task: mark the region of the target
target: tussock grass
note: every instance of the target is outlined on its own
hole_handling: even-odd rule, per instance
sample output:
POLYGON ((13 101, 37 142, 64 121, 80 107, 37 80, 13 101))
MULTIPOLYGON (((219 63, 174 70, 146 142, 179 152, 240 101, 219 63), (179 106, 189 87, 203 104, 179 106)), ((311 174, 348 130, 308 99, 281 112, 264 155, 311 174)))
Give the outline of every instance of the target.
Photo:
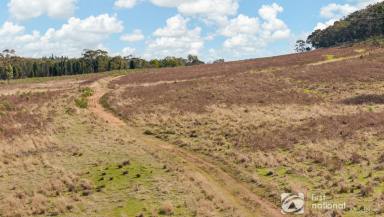
MULTIPOLYGON (((353 216, 360 207, 367 208, 380 206, 382 187, 379 180, 384 176, 384 168, 380 154, 383 149, 381 142, 384 130, 383 117, 384 108, 381 97, 383 81, 382 66, 382 54, 373 52, 367 48, 362 48, 366 54, 363 58, 356 54, 358 48, 352 47, 352 52, 345 55, 324 51, 320 58, 307 65, 294 64, 285 67, 272 65, 243 74, 239 73, 241 67, 234 70, 234 76, 229 75, 225 78, 205 79, 209 71, 204 72, 205 78, 192 81, 161 84, 162 79, 168 81, 171 77, 180 79, 189 76, 181 71, 179 75, 157 73, 129 76, 116 82, 121 88, 109 94, 108 99, 110 108, 143 129, 143 134, 158 138, 206 156, 216 162, 238 179, 254 186, 257 192, 274 202, 279 200, 280 192, 304 192, 308 195, 319 192, 336 201, 352 201, 349 208, 333 215, 353 216), (132 83, 149 82, 159 82, 155 85, 128 86, 132 83), (238 97, 232 101, 233 93, 238 97)), ((312 211, 308 216, 322 216, 330 214, 326 211, 312 211)), ((372 208, 366 216, 374 216, 382 211, 372 208)))
POLYGON ((75 105, 79 108, 84 109, 88 108, 88 98, 94 94, 94 90, 89 87, 86 87, 79 90, 79 91, 81 94, 81 96, 75 99, 75 105))
POLYGON ((89 108, 88 107, 88 99, 83 97, 81 97, 76 99, 75 100, 75 105, 80 108, 83 109, 89 108))

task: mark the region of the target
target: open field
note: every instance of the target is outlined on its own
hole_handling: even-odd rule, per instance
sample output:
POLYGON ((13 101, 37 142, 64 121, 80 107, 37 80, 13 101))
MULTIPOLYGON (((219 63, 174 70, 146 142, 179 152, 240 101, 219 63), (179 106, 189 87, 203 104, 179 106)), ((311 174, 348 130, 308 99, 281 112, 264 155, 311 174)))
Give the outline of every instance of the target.
POLYGON ((0 216, 134 216, 240 216, 280 216, 280 194, 284 192, 304 192, 307 197, 305 216, 383 216, 384 188, 384 93, 384 52, 382 48, 354 46, 341 48, 321 49, 308 53, 218 64, 166 69, 147 69, 142 71, 105 73, 99 75, 75 76, 56 79, 30 80, 0 85, 0 201, 0 216), (345 209, 324 210, 311 208, 312 195, 325 195, 328 201, 347 204, 345 209))

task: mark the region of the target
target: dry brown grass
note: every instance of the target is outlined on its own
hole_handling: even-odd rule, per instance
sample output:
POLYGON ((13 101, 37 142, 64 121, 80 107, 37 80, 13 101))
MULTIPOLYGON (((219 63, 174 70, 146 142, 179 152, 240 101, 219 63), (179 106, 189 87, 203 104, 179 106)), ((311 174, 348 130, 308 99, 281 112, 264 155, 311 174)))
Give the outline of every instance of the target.
MULTIPOLYGON (((257 185, 261 194, 273 201, 278 200, 280 193, 285 191, 320 192, 338 200, 349 199, 349 209, 339 213, 312 211, 310 216, 338 215, 356 213, 362 207, 369 209, 378 205, 382 186, 380 182, 384 169, 380 154, 383 150, 384 109, 382 97, 383 85, 383 51, 378 49, 360 58, 346 58, 341 61, 325 63, 317 65, 305 65, 306 63, 322 61, 323 55, 338 51, 340 56, 354 55, 350 47, 337 50, 321 50, 307 54, 225 64, 218 66, 203 66, 162 70, 126 76, 114 83, 120 87, 108 95, 108 102, 111 109, 134 125, 142 128, 145 134, 156 137, 182 147, 205 155, 214 160, 240 180, 257 185)), ((374 216, 381 211, 373 209, 366 216, 374 216)))
MULTIPOLYGON (((134 84, 139 84, 169 81, 208 78, 206 77, 228 76, 246 72, 252 70, 264 70, 273 67, 277 68, 282 67, 284 68, 292 66, 303 65, 316 62, 323 61, 325 57, 323 56, 331 54, 337 57, 342 57, 354 55, 356 54, 356 47, 348 47, 346 48, 318 49, 318 50, 311 52, 299 54, 293 54, 276 57, 261 58, 257 59, 223 63, 223 64, 200 65, 199 66, 175 68, 153 69, 144 70, 144 72, 131 74, 113 82, 112 85, 117 84, 117 85, 134 84)), ((373 51, 377 48, 372 48, 372 53, 373 51)))
POLYGON ((9 140, 0 140, 0 188, 0 197, 5 201, 0 206, 0 216, 125 216, 137 215, 210 216, 239 216, 241 211, 234 209, 226 193, 216 186, 213 192, 211 179, 221 178, 204 176, 182 157, 175 157, 174 152, 146 145, 148 140, 133 139, 153 136, 193 152, 220 168, 256 194, 278 204, 280 193, 288 191, 312 193, 320 192, 339 200, 347 198, 349 210, 340 213, 308 211, 307 216, 341 215, 362 208, 371 208, 370 216, 378 215, 384 211, 377 208, 384 198, 382 193, 384 176, 383 153, 384 106, 382 100, 383 83, 381 50, 376 50, 360 59, 351 59, 318 65, 306 65, 323 61, 325 55, 332 54, 338 57, 356 56, 355 47, 315 51, 310 53, 221 64, 182 68, 154 70, 129 75, 112 83, 114 90, 105 97, 105 105, 137 127, 146 135, 127 134, 124 127, 108 124, 85 109, 75 109, 73 101, 79 94, 77 87, 89 85, 100 77, 91 77, 88 81, 69 83, 70 91, 65 94, 54 92, 15 94, 14 90, 32 88, 42 90, 52 88, 52 84, 41 84, 39 88, 35 86, 9 87, 10 95, 0 97, 0 110, 6 115, 0 116, 1 137, 9 140))
POLYGON ((17 136, 21 134, 29 134, 34 132, 47 126, 46 124, 52 120, 52 118, 55 114, 55 110, 51 107, 54 100, 61 96, 59 92, 43 92, 41 93, 25 93, 18 95, 0 96, 0 138, 5 138, 10 139, 17 136), (44 113, 43 106, 49 109, 49 113, 44 113))
POLYGON ((118 109, 125 117, 130 117, 136 114, 145 113, 143 114, 154 113, 160 109, 167 111, 177 111, 181 113, 193 112, 198 113, 207 112, 208 107, 214 105, 223 105, 227 106, 238 105, 256 105, 265 106, 273 104, 302 104, 307 105, 322 102, 319 96, 307 94, 300 90, 296 90, 296 85, 284 79, 275 78, 271 73, 256 75, 244 74, 229 76, 219 79, 215 78, 183 82, 177 82, 170 84, 162 84, 151 86, 147 86, 127 87, 117 98, 115 104, 123 99, 123 102, 118 109))

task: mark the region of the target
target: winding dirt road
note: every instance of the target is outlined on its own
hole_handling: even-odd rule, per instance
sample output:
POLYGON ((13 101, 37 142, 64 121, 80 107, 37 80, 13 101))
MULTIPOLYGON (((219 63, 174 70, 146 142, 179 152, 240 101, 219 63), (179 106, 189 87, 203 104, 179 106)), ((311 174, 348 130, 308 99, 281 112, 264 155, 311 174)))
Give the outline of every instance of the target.
POLYGON ((240 182, 224 171, 219 167, 208 161, 199 155, 175 146, 158 139, 144 135, 140 130, 130 127, 123 121, 111 113, 105 110, 99 102, 102 96, 109 92, 108 85, 111 81, 118 78, 107 77, 109 78, 103 78, 90 85, 95 91, 94 95, 90 98, 90 111, 105 121, 112 126, 122 128, 139 143, 144 145, 145 149, 152 151, 164 151, 175 158, 178 158, 183 160, 184 165, 179 165, 185 167, 189 172, 196 174, 205 185, 208 186, 212 194, 234 207, 238 216, 245 217, 278 217, 283 216, 278 208, 268 201, 264 200, 250 190, 250 188, 244 183, 240 182))

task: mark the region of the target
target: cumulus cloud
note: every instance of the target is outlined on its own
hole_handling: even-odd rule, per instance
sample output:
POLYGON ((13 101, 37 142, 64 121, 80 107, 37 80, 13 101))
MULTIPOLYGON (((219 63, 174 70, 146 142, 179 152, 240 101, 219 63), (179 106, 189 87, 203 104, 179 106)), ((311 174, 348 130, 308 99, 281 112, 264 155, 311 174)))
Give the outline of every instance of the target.
POLYGON ((331 3, 331 4, 321 8, 320 12, 321 16, 325 18, 330 19, 340 18, 349 14, 353 12, 358 9, 356 7, 348 4, 340 5, 335 3, 331 3))
POLYGON ((264 22, 262 25, 263 31, 263 37, 266 38, 273 40, 278 40, 282 39, 287 38, 290 36, 290 30, 282 20, 277 17, 279 13, 283 12, 284 8, 279 5, 275 3, 271 4, 273 5, 263 5, 259 10, 259 15, 263 18, 264 22))
POLYGON ((195 0, 151 0, 152 3, 158 6, 163 7, 177 7, 182 4, 190 2, 192 2, 195 0))
POLYGON ((44 15, 55 18, 67 18, 73 15, 74 11, 75 11, 76 5, 77 0, 19 0, 11 0, 8 4, 9 11, 14 18, 18 20, 26 20, 44 15))
POLYGON ((103 14, 98 16, 91 16, 83 20, 73 17, 69 19, 67 23, 63 25, 58 29, 50 28, 43 34, 37 31, 34 31, 29 34, 24 32, 24 27, 19 26, 12 23, 6 22, 0 30, 0 33, 3 33, 0 43, 0 48, 14 48, 18 53, 22 55, 38 57, 51 55, 51 54, 67 56, 79 56, 82 50, 86 48, 92 49, 95 48, 103 48, 102 43, 110 34, 123 32, 123 24, 115 16, 111 16, 107 14, 103 14))
POLYGON ((238 34, 256 34, 259 30, 260 26, 259 21, 259 19, 254 17, 249 17, 241 14, 236 18, 230 20, 229 24, 223 28, 222 33, 224 36, 228 36, 229 37, 234 36, 238 34))
POLYGON ((271 5, 264 5, 258 10, 260 18, 256 17, 250 17, 241 14, 230 20, 226 26, 221 29, 221 34, 227 37, 223 44, 224 49, 235 54, 235 55, 242 56, 253 55, 265 47, 272 42, 278 40, 286 39, 290 37, 290 30, 284 22, 277 17, 279 13, 283 12, 283 8, 279 5, 275 3, 271 5))
POLYGON ((121 8, 132 8, 136 5, 138 1, 136 0, 116 0, 114 4, 116 7, 121 8))
POLYGON ((227 37, 223 44, 224 47, 228 49, 234 49, 238 51, 242 51, 246 50, 250 51, 250 49, 254 50, 260 43, 251 44, 257 40, 258 40, 260 29, 260 25, 258 17, 250 17, 241 14, 237 17, 230 20, 228 25, 224 27, 221 31, 222 35, 227 37))
POLYGON ((25 29, 24 27, 7 21, 3 25, 0 29, 0 36, 8 36, 17 35, 18 33, 22 33, 25 29))
POLYGON ((124 47, 126 48, 123 48, 120 54, 121 56, 125 56, 134 55, 136 51, 136 49, 134 48, 128 47, 124 47))
POLYGON ((158 6, 163 7, 176 7, 179 13, 185 16, 196 16, 201 18, 208 22, 213 22, 220 25, 225 25, 229 15, 236 15, 238 10, 239 6, 238 0, 151 0, 152 3, 158 6))
POLYGON ((162 28, 158 28, 153 34, 154 38, 146 42, 148 46, 145 56, 157 57, 172 56, 185 56, 189 54, 198 55, 200 50, 204 47, 204 41, 201 36, 201 27, 196 27, 190 30, 187 25, 189 20, 180 15, 175 16, 170 18, 166 22, 166 26, 162 28))
POLYGON ((145 37, 142 32, 141 30, 137 29, 135 30, 130 34, 126 34, 120 37, 121 40, 127 42, 135 42, 143 40, 145 37))

